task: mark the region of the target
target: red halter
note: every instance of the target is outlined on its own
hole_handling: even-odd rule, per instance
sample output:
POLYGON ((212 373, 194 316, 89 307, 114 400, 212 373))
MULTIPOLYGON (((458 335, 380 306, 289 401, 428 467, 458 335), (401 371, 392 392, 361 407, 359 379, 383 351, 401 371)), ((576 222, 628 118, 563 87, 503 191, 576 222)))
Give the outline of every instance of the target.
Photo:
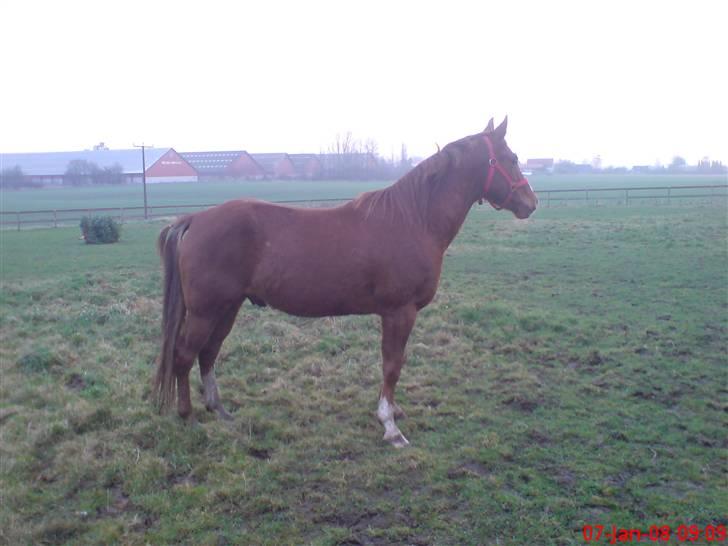
POLYGON ((500 165, 495 155, 493 145, 488 135, 484 135, 484 139, 488 147, 489 153, 489 165, 487 179, 484 188, 483 196, 495 209, 499 210, 505 207, 510 201, 516 189, 529 184, 526 178, 524 177, 516 181, 511 177, 507 170, 500 165), (493 180, 496 169, 500 173, 510 185, 510 190, 505 200, 501 203, 497 204, 487 196, 489 190, 493 180))

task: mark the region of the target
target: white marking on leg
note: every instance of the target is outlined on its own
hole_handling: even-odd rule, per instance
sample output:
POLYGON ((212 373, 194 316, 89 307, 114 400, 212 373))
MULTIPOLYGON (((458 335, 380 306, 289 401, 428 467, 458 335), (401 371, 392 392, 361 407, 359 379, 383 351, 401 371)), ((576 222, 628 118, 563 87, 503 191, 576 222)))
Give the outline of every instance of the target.
POLYGON ((379 402, 377 414, 378 418, 385 428, 385 431, 383 439, 389 442, 396 447, 403 447, 409 444, 407 440, 396 425, 394 418, 394 407, 383 396, 379 402))

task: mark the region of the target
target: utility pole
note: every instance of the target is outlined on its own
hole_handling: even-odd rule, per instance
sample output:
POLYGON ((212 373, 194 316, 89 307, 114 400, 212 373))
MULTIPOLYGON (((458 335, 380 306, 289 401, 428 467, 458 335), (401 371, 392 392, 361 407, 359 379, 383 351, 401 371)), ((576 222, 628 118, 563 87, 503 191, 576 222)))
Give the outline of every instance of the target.
POLYGON ((154 147, 152 146, 148 146, 143 143, 140 145, 133 144, 134 147, 141 148, 142 152, 142 177, 144 200, 144 219, 147 220, 148 218, 147 194, 146 179, 145 151, 145 147, 154 147))

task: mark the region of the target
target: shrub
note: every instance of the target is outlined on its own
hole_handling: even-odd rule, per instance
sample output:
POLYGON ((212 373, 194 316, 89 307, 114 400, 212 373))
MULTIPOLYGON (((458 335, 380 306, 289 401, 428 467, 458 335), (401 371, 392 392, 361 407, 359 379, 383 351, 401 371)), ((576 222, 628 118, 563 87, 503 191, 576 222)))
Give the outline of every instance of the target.
POLYGON ((86 216, 81 219, 80 226, 84 240, 88 244, 93 244, 114 243, 119 241, 121 228, 118 222, 109 216, 86 216))

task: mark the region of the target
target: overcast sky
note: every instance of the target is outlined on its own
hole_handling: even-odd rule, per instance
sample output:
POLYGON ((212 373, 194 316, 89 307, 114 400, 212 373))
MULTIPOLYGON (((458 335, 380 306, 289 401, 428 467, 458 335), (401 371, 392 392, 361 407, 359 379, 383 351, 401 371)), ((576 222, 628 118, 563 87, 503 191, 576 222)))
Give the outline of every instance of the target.
POLYGON ((411 155, 428 156, 437 146, 483 129, 489 118, 509 116, 508 143, 519 156, 588 160, 599 153, 605 165, 668 163, 678 153, 693 163, 705 155, 728 162, 727 49, 728 2, 722 0, 498 1, 260 1, 255 2, 126 0, 80 1, 0 0, 0 58, 3 76, 0 85, 0 152, 75 150, 89 148, 101 140, 114 149, 142 142, 183 151, 243 148, 252 152, 318 152, 330 146, 337 133, 352 132, 355 138, 376 140, 383 155, 397 154, 404 141, 411 155))

